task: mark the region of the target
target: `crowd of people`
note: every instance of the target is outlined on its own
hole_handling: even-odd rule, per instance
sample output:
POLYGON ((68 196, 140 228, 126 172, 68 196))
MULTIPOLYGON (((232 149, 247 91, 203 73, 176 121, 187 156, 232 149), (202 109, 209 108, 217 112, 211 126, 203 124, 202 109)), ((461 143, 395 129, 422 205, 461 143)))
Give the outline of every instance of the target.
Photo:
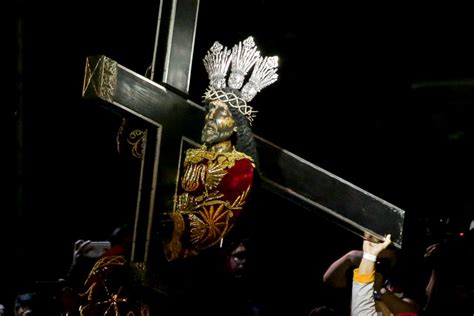
MULTIPOLYGON (((116 239, 108 250, 96 257, 89 256, 84 250, 89 241, 78 241, 74 259, 67 275, 59 281, 55 301, 41 293, 30 292, 18 294, 13 305, 15 310, 8 312, 2 304, 0 315, 30 316, 37 315, 126 315, 130 313, 146 315, 188 315, 192 313, 205 312, 209 315, 261 316, 270 315, 265 308, 272 303, 262 299, 254 290, 248 267, 252 265, 252 240, 242 236, 232 236, 222 245, 207 249, 201 255, 174 262, 174 273, 180 273, 185 282, 174 288, 169 288, 167 293, 149 295, 143 284, 134 283, 128 263, 130 239, 128 234, 122 239, 116 239)), ((326 292, 324 299, 314 298, 318 304, 301 316, 331 315, 398 316, 433 315, 472 315, 474 308, 474 295, 472 267, 474 230, 470 229, 456 237, 450 237, 428 246, 424 254, 420 254, 424 259, 423 271, 414 271, 424 276, 422 284, 403 277, 403 273, 415 272, 402 270, 401 266, 417 270, 416 266, 402 265, 402 260, 411 260, 403 255, 402 250, 392 247, 389 234, 382 243, 363 238, 361 248, 347 252, 330 264, 320 279, 326 292)), ((123 227, 115 232, 122 230, 128 231, 128 227, 123 227)))

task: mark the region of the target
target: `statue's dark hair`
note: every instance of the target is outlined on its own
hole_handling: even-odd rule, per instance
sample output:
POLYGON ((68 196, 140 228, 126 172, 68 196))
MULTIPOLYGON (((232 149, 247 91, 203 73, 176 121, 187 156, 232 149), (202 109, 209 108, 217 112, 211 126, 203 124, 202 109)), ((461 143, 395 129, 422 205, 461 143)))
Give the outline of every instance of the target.
POLYGON ((229 106, 231 112, 236 123, 237 131, 234 135, 232 140, 234 145, 237 150, 244 153, 253 158, 255 164, 258 170, 259 162, 255 139, 253 135, 250 123, 246 117, 237 109, 229 106))

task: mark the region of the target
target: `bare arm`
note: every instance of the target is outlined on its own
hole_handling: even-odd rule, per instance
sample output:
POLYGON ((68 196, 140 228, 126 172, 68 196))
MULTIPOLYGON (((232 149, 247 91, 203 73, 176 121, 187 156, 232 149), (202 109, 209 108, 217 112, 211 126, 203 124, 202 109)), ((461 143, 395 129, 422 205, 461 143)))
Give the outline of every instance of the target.
POLYGON ((329 285, 334 288, 344 288, 348 286, 348 281, 346 276, 348 271, 359 265, 361 259, 363 254, 361 250, 352 250, 341 257, 335 261, 330 265, 326 271, 323 276, 323 282, 329 285))
POLYGON ((376 316, 375 302, 373 294, 375 274, 375 259, 383 249, 385 249, 391 242, 391 236, 388 234, 383 243, 374 243, 364 239, 363 246, 363 252, 374 259, 371 260, 363 256, 358 269, 354 270, 351 307, 352 315, 359 315, 376 316))

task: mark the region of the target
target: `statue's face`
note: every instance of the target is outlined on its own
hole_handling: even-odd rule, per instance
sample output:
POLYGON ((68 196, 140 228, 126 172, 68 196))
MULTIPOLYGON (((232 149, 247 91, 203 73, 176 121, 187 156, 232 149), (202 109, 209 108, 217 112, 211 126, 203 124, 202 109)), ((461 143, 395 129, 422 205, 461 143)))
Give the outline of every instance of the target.
POLYGON ((211 101, 208 107, 208 111, 205 118, 205 124, 202 130, 201 141, 209 145, 215 144, 229 139, 232 135, 235 129, 235 122, 233 118, 232 114, 228 108, 227 104, 219 100, 211 101))

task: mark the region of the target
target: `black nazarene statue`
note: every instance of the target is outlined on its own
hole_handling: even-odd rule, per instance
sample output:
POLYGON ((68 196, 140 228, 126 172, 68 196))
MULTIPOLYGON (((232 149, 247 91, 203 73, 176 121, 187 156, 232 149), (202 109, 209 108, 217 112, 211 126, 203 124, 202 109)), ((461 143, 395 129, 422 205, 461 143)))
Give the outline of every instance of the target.
POLYGON ((203 60, 209 76, 210 84, 204 96, 207 111, 201 138, 203 145, 199 148, 188 149, 182 164, 172 212, 164 213, 164 221, 170 223, 169 236, 163 236, 164 254, 170 266, 179 267, 170 269, 170 279, 178 276, 182 279, 176 282, 172 279, 166 281, 171 285, 163 291, 172 303, 172 311, 162 311, 158 308, 150 308, 148 299, 143 300, 142 293, 143 287, 137 286, 131 281, 127 262, 129 258, 119 253, 102 256, 95 262, 80 291, 79 313, 84 316, 97 315, 174 315, 207 314, 233 315, 229 309, 238 311, 236 304, 231 307, 224 297, 237 297, 225 295, 223 279, 209 277, 209 273, 217 275, 214 267, 219 267, 219 262, 197 261, 205 253, 219 248, 242 214, 255 180, 255 172, 258 162, 256 147, 251 128, 251 124, 256 112, 248 103, 263 89, 277 80, 278 57, 262 57, 256 47, 253 38, 249 37, 229 50, 216 41, 203 60), (211 299, 214 291, 222 293, 211 299), (249 79, 245 83, 246 75, 251 72, 249 79))
POLYGON ((221 243, 226 235, 232 228, 242 212, 253 184, 255 167, 258 162, 256 147, 251 128, 251 123, 256 113, 248 103, 259 91, 277 80, 277 57, 263 58, 254 43, 253 38, 249 37, 243 43, 239 42, 231 51, 216 41, 203 60, 209 76, 210 85, 204 96, 207 112, 201 138, 203 145, 197 149, 189 149, 186 153, 175 203, 175 208, 171 214, 174 225, 172 239, 164 246, 168 260, 193 256, 205 249, 221 243), (247 83, 244 85, 245 76, 253 66, 253 71, 247 83), (226 84, 226 75, 230 66, 231 72, 226 84))

